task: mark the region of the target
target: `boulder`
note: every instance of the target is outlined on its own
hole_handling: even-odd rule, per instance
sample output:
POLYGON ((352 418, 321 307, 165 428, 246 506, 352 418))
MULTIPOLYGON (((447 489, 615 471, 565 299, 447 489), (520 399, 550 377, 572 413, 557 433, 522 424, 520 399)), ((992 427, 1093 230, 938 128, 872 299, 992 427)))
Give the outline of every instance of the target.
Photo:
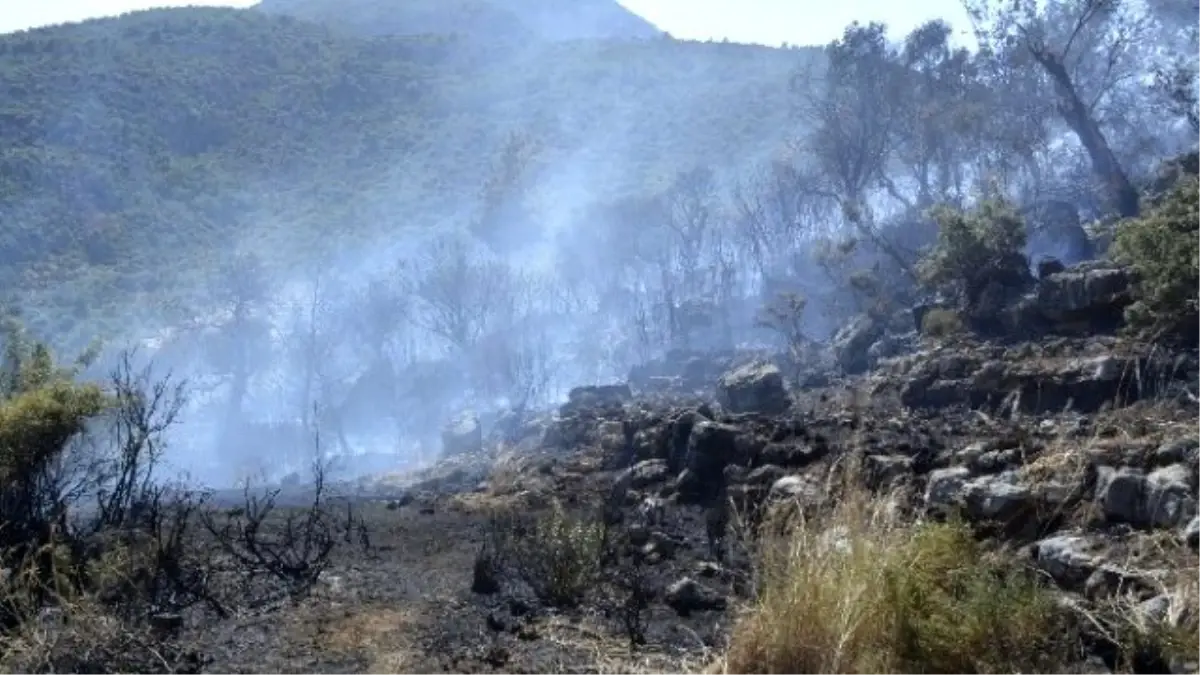
POLYGON ((690 496, 703 497, 712 496, 723 484, 725 467, 741 460, 737 438, 739 431, 737 427, 705 420, 694 424, 688 439, 684 470, 695 478, 681 483, 681 488, 690 496))
POLYGON ((482 452, 483 446, 483 436, 481 423, 477 415, 471 411, 464 411, 449 421, 442 429, 442 456, 447 457, 468 454, 476 454, 482 452))
POLYGON ((1050 537, 1039 541, 1034 548, 1034 556, 1037 566, 1063 587, 1068 589, 1081 587, 1086 581, 1100 566, 1104 559, 1097 553, 1097 546, 1095 542, 1081 535, 1072 535, 1064 534, 1050 537))
POLYGON ((1035 506, 1031 490, 1020 482, 1016 471, 1008 471, 1000 474, 980 477, 966 483, 962 489, 968 517, 974 520, 985 520, 1006 521, 1023 515, 1035 506))
POLYGON ((770 415, 783 413, 791 407, 791 400, 785 388, 780 370, 774 364, 764 361, 754 361, 725 372, 719 379, 717 389, 718 398, 723 407, 734 413, 756 413, 770 415))
POLYGON ((1132 276, 1127 269, 1107 263, 1084 263, 1048 275, 1039 281, 1034 292, 1034 306, 1041 317, 1059 329, 1071 324, 1079 324, 1083 326, 1112 328, 1119 324, 1125 308, 1132 302, 1132 276))
POLYGON ((1096 499, 1106 519, 1113 522, 1122 522, 1141 527, 1175 527, 1185 525, 1198 511, 1193 485, 1194 475, 1184 464, 1175 464, 1152 471, 1149 475, 1136 468, 1102 466, 1097 468, 1096 499))
POLYGON ((560 412, 565 413, 591 408, 609 408, 622 406, 632 398, 631 390, 627 384, 614 384, 610 385, 598 385, 575 387, 569 391, 567 403, 561 407, 560 412))
POLYGON ((673 583, 666 590, 664 601, 681 616, 689 616, 693 611, 722 610, 726 607, 726 599, 715 591, 689 577, 685 577, 673 583))
POLYGON ((844 373, 850 375, 866 372, 870 367, 869 349, 884 335, 884 327, 874 319, 866 315, 861 315, 837 332, 832 339, 831 348, 838 364, 844 373))
POLYGON ((1048 257, 1038 261, 1037 266, 1037 278, 1040 280, 1045 279, 1051 275, 1065 271, 1066 267, 1058 258, 1048 257))

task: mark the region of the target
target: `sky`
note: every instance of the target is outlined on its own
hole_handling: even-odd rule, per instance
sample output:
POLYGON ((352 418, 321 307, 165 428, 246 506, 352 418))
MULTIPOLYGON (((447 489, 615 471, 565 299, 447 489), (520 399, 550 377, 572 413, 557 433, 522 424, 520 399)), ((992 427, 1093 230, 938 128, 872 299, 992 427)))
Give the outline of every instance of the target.
MULTIPOLYGON (((895 37, 900 37, 910 29, 931 18, 945 17, 959 30, 967 29, 967 21, 960 0, 619 0, 623 5, 679 39, 710 39, 777 46, 785 42, 800 45, 824 44, 839 36, 850 21, 883 21, 891 27, 895 37)), ((257 0, 55 0, 0 0, 0 34, 39 26, 113 15, 153 7, 205 4, 244 7, 256 4, 257 0)))

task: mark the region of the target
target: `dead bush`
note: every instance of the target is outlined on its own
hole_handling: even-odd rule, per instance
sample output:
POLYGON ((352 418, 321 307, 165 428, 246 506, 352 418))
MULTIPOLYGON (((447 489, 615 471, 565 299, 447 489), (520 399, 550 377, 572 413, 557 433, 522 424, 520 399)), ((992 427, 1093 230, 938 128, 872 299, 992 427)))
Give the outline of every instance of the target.
MULTIPOLYGON (((326 501, 326 466, 319 460, 314 460, 311 502, 301 509, 277 509, 279 488, 256 492, 248 480, 244 486, 242 506, 220 512, 208 508, 200 514, 201 522, 223 552, 233 560, 240 571, 245 589, 253 604, 263 604, 273 601, 280 592, 294 600, 307 596, 329 564, 331 555, 339 541, 339 520, 326 501), (266 588, 257 585, 266 581, 266 588)), ((356 522, 351 514, 347 522, 356 522)))
MULTIPOLYGON (((605 565, 609 571, 606 576, 610 594, 609 600, 610 612, 615 614, 628 641, 631 650, 635 650, 647 644, 646 632, 648 627, 646 612, 657 594, 651 579, 650 572, 643 556, 639 553, 630 556, 626 564, 622 565, 618 559, 614 565, 605 565)), ((613 542, 622 547, 627 545, 625 541, 613 542)))
POLYGON ((183 383, 152 379, 149 369, 134 370, 130 353, 123 354, 106 385, 75 381, 80 369, 56 365, 47 347, 27 339, 18 325, 9 323, 4 330, 4 363, 0 372, 0 565, 6 571, 0 582, 3 637, 0 667, 18 671, 152 672, 197 670, 199 661, 153 630, 163 616, 205 600, 220 609, 208 590, 207 565, 190 545, 192 516, 203 495, 164 484, 158 475, 165 431, 173 424, 184 398, 183 383))

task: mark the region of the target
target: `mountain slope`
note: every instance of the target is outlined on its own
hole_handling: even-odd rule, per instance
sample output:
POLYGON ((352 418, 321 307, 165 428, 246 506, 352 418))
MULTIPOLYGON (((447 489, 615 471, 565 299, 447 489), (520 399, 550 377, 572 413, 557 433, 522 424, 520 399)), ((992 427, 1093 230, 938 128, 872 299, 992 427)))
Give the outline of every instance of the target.
POLYGON ((512 40, 529 39, 536 36, 516 13, 489 0, 416 0, 397 4, 386 0, 356 0, 344 3, 334 3, 327 0, 264 0, 252 8, 264 13, 281 16, 288 16, 336 27, 360 35, 392 35, 453 34, 512 40))
POLYGON ((282 14, 342 27, 366 35, 456 34, 497 39, 519 40, 535 38, 547 40, 655 38, 662 33, 656 27, 623 7, 614 0, 407 0, 401 3, 385 0, 263 0, 254 8, 267 13, 282 14))
POLYGON ((475 195, 499 146, 515 131, 535 138, 544 149, 543 200, 554 207, 630 192, 696 163, 731 166, 731 157, 758 158, 774 151, 787 135, 787 78, 812 52, 666 40, 556 42, 524 45, 460 37, 360 37, 318 24, 251 10, 191 8, 160 10, 0 36, 0 285, 43 309, 32 318, 41 333, 94 332, 99 316, 112 321, 119 307, 154 313, 199 283, 215 261, 240 244, 270 250, 281 267, 335 244, 350 247, 404 227, 434 227, 459 221, 475 208, 475 195))
POLYGON ((538 34, 549 39, 647 39, 659 37, 663 32, 648 21, 628 10, 614 0, 508 0, 507 4, 538 34))

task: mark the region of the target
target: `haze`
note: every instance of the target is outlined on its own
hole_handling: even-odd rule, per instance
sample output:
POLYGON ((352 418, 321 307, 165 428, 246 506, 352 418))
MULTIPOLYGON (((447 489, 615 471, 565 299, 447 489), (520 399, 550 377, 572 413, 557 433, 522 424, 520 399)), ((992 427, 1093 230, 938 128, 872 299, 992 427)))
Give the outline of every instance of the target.
MULTIPOLYGON (((308 465, 314 428, 348 475, 404 470, 437 458, 446 422, 467 415, 486 433, 502 435, 557 405, 575 385, 618 382, 679 354, 826 346, 879 302, 905 309, 923 298, 912 271, 937 235, 926 210, 938 203, 967 209, 997 185, 1035 220, 1025 253, 1076 262, 1095 255, 1080 223, 1128 212, 1096 179, 1095 142, 1083 145, 1041 70, 958 49, 963 23, 923 23, 934 16, 962 17, 957 1, 844 3, 578 0, 568 12, 551 0, 463 1, 265 0, 258 11, 220 7, 160 9, 106 21, 6 35, 0 41, 7 71, 0 182, 1 286, 13 292, 32 331, 67 352, 103 337, 111 351, 139 344, 141 356, 189 381, 189 405, 171 444, 171 461, 209 482, 226 484, 260 471, 278 481, 308 465), (886 34, 864 25, 830 48, 796 46, 839 39, 850 20, 891 22, 886 34)), ((1166 66, 1195 68, 1195 24, 1168 2, 1127 25, 1139 38, 1111 41, 1107 26, 1088 28, 1065 59, 1128 180, 1142 180, 1195 140, 1186 84, 1150 87, 1166 66)), ((137 2, 60 2, 24 3, 4 16, 8 29, 133 10, 137 2)), ((795 351, 794 376, 813 365, 795 351)))

